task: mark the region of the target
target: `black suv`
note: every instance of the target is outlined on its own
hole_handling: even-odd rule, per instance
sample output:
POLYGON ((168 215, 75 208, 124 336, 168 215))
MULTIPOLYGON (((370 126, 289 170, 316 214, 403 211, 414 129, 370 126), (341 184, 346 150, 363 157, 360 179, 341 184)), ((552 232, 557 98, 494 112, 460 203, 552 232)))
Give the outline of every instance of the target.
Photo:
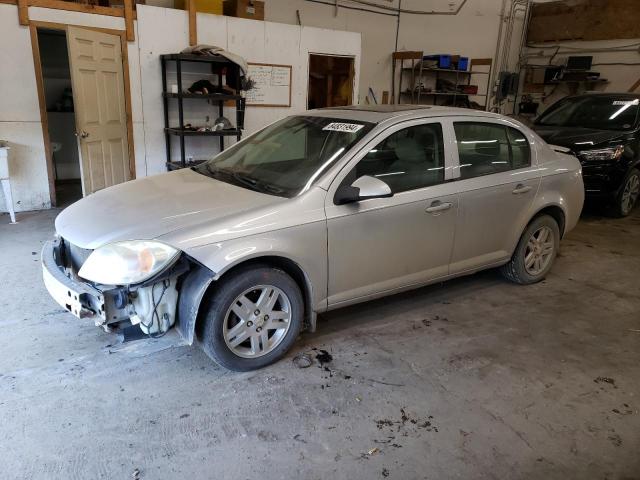
POLYGON ((617 216, 626 216, 631 212, 640 195, 640 94, 623 93, 619 94, 607 93, 599 93, 566 97, 554 104, 535 120, 533 128, 547 143, 569 148, 579 159, 582 165, 586 196, 587 200, 595 200, 608 205, 617 216))

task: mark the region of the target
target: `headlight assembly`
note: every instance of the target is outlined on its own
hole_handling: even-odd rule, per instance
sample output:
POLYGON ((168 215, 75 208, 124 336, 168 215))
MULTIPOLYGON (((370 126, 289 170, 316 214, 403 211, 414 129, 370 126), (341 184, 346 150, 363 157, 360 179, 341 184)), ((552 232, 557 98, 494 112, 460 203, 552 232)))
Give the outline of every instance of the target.
POLYGON ((624 145, 618 145, 618 146, 600 149, 586 150, 579 153, 579 157, 587 161, 606 161, 617 160, 621 157, 624 150, 624 145))
POLYGON ((128 285, 142 282, 156 275, 171 265, 178 257, 180 252, 172 247, 163 243, 155 241, 123 241, 105 245, 94 250, 78 272, 79 276, 92 282, 109 285, 128 285))

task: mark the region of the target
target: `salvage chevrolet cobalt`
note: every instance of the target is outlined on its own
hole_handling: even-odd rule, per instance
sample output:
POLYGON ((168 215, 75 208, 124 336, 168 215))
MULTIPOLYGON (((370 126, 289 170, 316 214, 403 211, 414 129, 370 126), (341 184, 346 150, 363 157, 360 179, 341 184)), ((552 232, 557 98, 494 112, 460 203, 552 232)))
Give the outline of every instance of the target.
POLYGON ((135 324, 152 337, 175 327, 189 345, 197 339, 211 359, 232 370, 252 370, 281 359, 303 329, 314 330, 317 313, 497 266, 509 280, 525 285, 542 280, 552 267, 562 236, 576 225, 585 198, 579 161, 560 147, 554 150, 524 125, 495 114, 454 108, 377 106, 317 110, 286 118, 267 127, 197 167, 140 179, 102 190, 70 206, 56 218, 56 238, 44 246, 42 257, 44 282, 53 298, 77 317, 90 319, 110 332, 135 324))

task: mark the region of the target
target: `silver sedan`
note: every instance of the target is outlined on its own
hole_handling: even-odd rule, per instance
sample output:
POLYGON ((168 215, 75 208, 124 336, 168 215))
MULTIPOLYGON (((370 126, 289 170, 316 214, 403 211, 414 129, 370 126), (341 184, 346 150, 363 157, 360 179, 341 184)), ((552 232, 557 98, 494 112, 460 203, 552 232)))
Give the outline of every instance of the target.
POLYGON ((394 106, 353 107, 312 111, 280 120, 196 167, 136 180, 97 192, 67 208, 56 218, 56 238, 45 245, 42 256, 44 281, 53 298, 77 317, 90 319, 108 331, 137 327, 153 338, 175 327, 188 345, 197 339, 211 359, 232 370, 250 370, 266 366, 284 355, 303 329, 314 330, 318 313, 497 266, 508 279, 524 285, 542 280, 552 267, 562 236, 574 227, 582 210, 584 192, 579 161, 560 148, 550 147, 528 128, 513 120, 495 114, 454 108, 394 106))

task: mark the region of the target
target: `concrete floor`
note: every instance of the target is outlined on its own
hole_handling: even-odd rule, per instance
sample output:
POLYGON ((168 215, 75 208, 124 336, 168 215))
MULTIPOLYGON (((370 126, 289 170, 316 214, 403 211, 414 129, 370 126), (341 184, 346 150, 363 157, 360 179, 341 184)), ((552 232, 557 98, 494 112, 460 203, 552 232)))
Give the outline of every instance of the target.
POLYGON ((171 347, 166 339, 114 346, 114 338, 62 311, 47 295, 40 279, 39 250, 52 233, 55 211, 20 214, 18 225, 8 225, 8 216, 0 215, 0 445, 2 479, 128 479, 137 468, 144 479, 276 479, 387 478, 404 479, 553 479, 640 479, 640 211, 623 221, 589 216, 562 242, 562 253, 546 282, 526 287, 511 285, 493 271, 323 315, 317 333, 305 335, 286 359, 262 371, 240 374, 218 368, 197 348, 171 347), (295 352, 326 348, 334 357, 328 368, 296 369, 291 360, 295 352))

